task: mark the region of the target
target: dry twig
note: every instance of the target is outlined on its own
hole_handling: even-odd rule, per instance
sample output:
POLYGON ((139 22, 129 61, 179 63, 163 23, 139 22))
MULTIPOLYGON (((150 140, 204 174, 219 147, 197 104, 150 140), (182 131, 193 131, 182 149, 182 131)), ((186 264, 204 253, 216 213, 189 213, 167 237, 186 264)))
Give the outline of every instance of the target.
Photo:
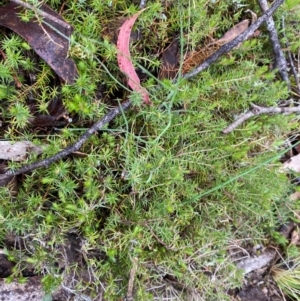
MULTIPOLYGON (((274 21, 271 13, 269 17, 265 19, 269 33, 275 59, 275 68, 278 68, 279 73, 281 77, 287 84, 290 89, 290 82, 288 77, 286 60, 284 56, 279 42, 277 33, 274 21)), ((253 104, 251 109, 247 112, 241 116, 226 128, 222 131, 225 135, 231 132, 237 127, 249 118, 263 114, 278 114, 287 113, 300 112, 300 108, 298 107, 291 108, 277 107, 265 108, 267 107, 261 107, 253 104)), ((269 10, 268 5, 266 0, 259 0, 260 7, 264 14, 246 31, 250 30, 251 27, 259 22, 263 18, 269 10)), ((272 10, 274 8, 275 4, 280 5, 279 2, 273 4, 272 10)))
POLYGON ((225 135, 231 132, 245 121, 252 117, 257 116, 264 114, 281 114, 285 113, 287 114, 296 113, 300 113, 300 107, 263 107, 253 104, 252 103, 252 108, 237 119, 226 128, 222 131, 225 135))
POLYGON ((130 274, 128 283, 128 287, 127 292, 126 301, 133 301, 133 291, 135 275, 137 270, 138 258, 136 257, 132 260, 132 267, 130 271, 130 274))
POLYGON ((298 73, 300 73, 300 70, 297 71, 297 70, 294 64, 294 59, 293 61, 292 55, 290 49, 290 45, 287 38, 285 30, 285 26, 284 17, 282 17, 282 24, 283 34, 286 40, 286 45, 289 61, 290 66, 294 76, 296 82, 297 92, 300 97, 300 86, 299 77, 298 73))
POLYGON ((74 144, 69 146, 63 150, 51 157, 22 167, 14 171, 10 170, 4 173, 5 174, 0 174, 0 181, 2 181, 13 176, 19 175, 33 170, 39 168, 43 168, 47 167, 51 164, 65 157, 74 152, 79 150, 86 140, 102 128, 102 127, 124 111, 128 109, 131 105, 131 101, 126 101, 120 106, 109 111, 101 120, 96 123, 79 138, 74 144))
MULTIPOLYGON (((287 84, 290 89, 290 82, 288 76, 286 59, 285 58, 279 42, 277 32, 276 30, 274 21, 272 16, 271 16, 266 20, 267 30, 269 31, 269 35, 275 59, 275 68, 277 68, 282 79, 283 80, 287 83, 287 84)), ((258 0, 259 4, 263 13, 267 11, 268 9, 268 5, 267 0, 258 0)))

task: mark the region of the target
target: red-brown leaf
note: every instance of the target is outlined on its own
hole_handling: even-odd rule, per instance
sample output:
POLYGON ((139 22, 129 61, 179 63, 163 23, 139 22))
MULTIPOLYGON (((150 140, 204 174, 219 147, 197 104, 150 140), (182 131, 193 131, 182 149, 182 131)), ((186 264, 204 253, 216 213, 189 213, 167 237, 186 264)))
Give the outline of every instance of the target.
POLYGON ((129 49, 130 38, 131 30, 137 18, 141 12, 139 12, 124 22, 120 29, 118 37, 117 46, 118 51, 117 55, 118 63, 120 70, 127 76, 128 80, 128 84, 131 89, 141 94, 144 103, 150 105, 152 104, 149 97, 147 90, 140 85, 140 80, 133 66, 129 49))

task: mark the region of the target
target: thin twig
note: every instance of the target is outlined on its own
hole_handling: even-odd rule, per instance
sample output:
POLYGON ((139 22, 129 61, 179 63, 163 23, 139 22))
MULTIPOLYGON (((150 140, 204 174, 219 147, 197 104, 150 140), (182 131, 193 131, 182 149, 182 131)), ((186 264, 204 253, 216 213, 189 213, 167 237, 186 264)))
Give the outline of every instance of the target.
MULTIPOLYGON (((290 90, 290 81, 288 76, 286 59, 285 58, 279 42, 278 35, 276 30, 274 21, 272 16, 270 16, 266 21, 267 28, 272 46, 273 51, 275 59, 275 66, 273 67, 277 68, 279 73, 281 77, 287 84, 290 90)), ((258 0, 260 6, 263 13, 265 12, 269 9, 268 5, 267 0, 258 0)))
POLYGON ((42 24, 42 21, 39 20, 38 15, 35 11, 35 15, 39 24, 39 25, 45 34, 51 42, 60 48, 63 48, 63 45, 57 43, 52 39, 50 35, 46 30, 42 24))
POLYGON ((130 271, 130 274, 128 283, 128 287, 127 292, 126 301, 133 301, 133 291, 135 275, 137 270, 138 258, 136 257, 132 260, 132 267, 130 271))
POLYGON ((207 68, 213 63, 222 55, 230 51, 240 43, 244 41, 254 34, 255 30, 257 30, 261 25, 264 22, 269 18, 284 1, 285 0, 276 0, 271 8, 264 13, 260 18, 241 34, 233 40, 231 42, 227 43, 222 46, 208 58, 201 64, 192 71, 186 74, 182 75, 183 78, 189 79, 194 76, 201 72, 207 68))
POLYGON ((291 68, 296 82, 297 92, 299 96, 300 94, 300 89, 299 74, 300 70, 297 71, 297 70, 294 64, 294 59, 293 61, 292 55, 290 49, 290 45, 287 36, 286 37, 285 24, 284 17, 282 17, 282 24, 283 34, 286 41, 286 45, 289 61, 291 68))
POLYGON ((101 120, 96 123, 89 129, 73 144, 67 147, 53 156, 40 161, 38 161, 28 165, 26 165, 14 171, 13 170, 9 170, 3 174, 0 174, 0 181, 4 180, 10 177, 22 174, 33 170, 39 168, 46 168, 51 164, 63 158, 76 151, 78 151, 88 138, 101 129, 102 127, 124 111, 128 109, 132 105, 130 101, 126 101, 120 106, 109 111, 101 120))
POLYGON ((287 114, 296 113, 300 113, 300 106, 296 107, 263 107, 253 104, 252 103, 252 108, 248 111, 242 115, 221 132, 225 134, 227 134, 231 132, 245 121, 252 117, 257 116, 264 114, 281 114, 285 113, 287 114))
POLYGON ((20 0, 10 0, 10 2, 13 2, 25 8, 32 10, 38 14, 39 15, 59 25, 64 28, 69 29, 71 28, 71 25, 66 22, 55 17, 48 13, 44 12, 44 11, 33 6, 20 0))

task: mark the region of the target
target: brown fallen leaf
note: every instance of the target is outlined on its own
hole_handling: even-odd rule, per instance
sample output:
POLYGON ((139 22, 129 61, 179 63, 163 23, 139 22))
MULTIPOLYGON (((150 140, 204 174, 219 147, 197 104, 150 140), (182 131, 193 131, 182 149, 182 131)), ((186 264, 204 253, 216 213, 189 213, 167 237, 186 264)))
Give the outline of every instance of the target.
POLYGON ((287 221, 289 222, 286 222, 280 225, 279 229, 279 233, 288 240, 290 239, 291 235, 291 234, 295 228, 297 224, 292 221, 287 221))
POLYGON ((234 39, 243 32, 249 27, 250 21, 247 19, 246 19, 237 24, 227 31, 223 36, 223 37, 216 41, 217 44, 222 45, 231 41, 234 39))
POLYGON ((52 127, 59 127, 67 125, 70 121, 68 113, 61 99, 59 98, 55 98, 50 101, 50 102, 47 108, 48 114, 42 114, 37 111, 34 107, 31 112, 34 116, 29 118, 28 121, 31 127, 37 128, 52 127))
POLYGON ((215 52, 221 46, 215 43, 213 44, 209 44, 209 45, 205 47, 201 47, 197 50, 187 54, 186 58, 184 60, 182 68, 182 72, 183 74, 187 73, 199 65, 215 52))
POLYGON ((179 58, 178 54, 179 50, 179 41, 177 38, 172 41, 172 43, 163 51, 162 56, 162 62, 161 67, 159 73, 159 79, 165 79, 163 78, 171 79, 175 78, 176 75, 178 70, 179 62, 179 58))
POLYGON ((129 47, 130 41, 131 30, 137 18, 142 11, 141 11, 136 14, 124 22, 120 29, 118 37, 117 46, 118 51, 117 55, 118 63, 120 70, 127 76, 128 80, 128 84, 131 89, 136 92, 140 93, 142 97, 144 103, 150 105, 152 104, 149 97, 147 90, 140 85, 140 80, 138 76, 132 63, 129 47))
POLYGON ((184 74, 192 70, 203 62, 209 57, 223 45, 230 42, 238 36, 248 28, 249 26, 250 20, 246 19, 237 24, 226 32, 220 39, 208 44, 203 47, 199 48, 195 51, 191 52, 185 59, 183 63, 182 71, 183 73, 184 74))
POLYGON ((47 25, 43 23, 42 25, 34 18, 28 22, 23 22, 18 15, 24 10, 15 3, 10 2, 6 6, 0 7, 0 25, 8 28, 20 35, 28 42, 36 53, 66 82, 70 84, 74 82, 78 75, 78 72, 74 61, 68 57, 68 53, 69 43, 68 39, 71 35, 73 31, 72 26, 60 26, 59 22, 54 22, 55 19, 62 21, 64 21, 58 14, 45 5, 41 5, 40 9, 53 17, 53 20, 46 20, 56 31, 51 28, 47 25), (58 32, 62 34, 61 36, 58 32))

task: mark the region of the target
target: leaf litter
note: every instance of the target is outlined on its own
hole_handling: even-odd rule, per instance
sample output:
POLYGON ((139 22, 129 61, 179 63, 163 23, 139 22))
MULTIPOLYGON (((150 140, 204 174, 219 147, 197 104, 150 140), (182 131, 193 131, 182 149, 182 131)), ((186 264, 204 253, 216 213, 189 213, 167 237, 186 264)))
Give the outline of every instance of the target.
MULTIPOLYGON (((118 42, 117 46, 118 50, 118 63, 121 71, 127 76, 128 80, 128 86, 134 91, 140 93, 142 97, 145 104, 151 104, 151 102, 147 90, 140 85, 140 80, 134 68, 131 58, 129 48, 131 30, 137 18, 141 12, 140 12, 135 15, 129 19, 125 21, 120 30, 120 33, 118 37, 118 42)), ((220 39, 216 43, 218 44, 227 43, 233 39, 241 33, 235 33, 241 30, 237 27, 244 28, 241 32, 243 32, 249 25, 249 21, 244 23, 245 19, 244 21, 238 24, 231 29, 220 39)), ((71 80, 67 79, 60 75, 67 83, 71 83, 75 77, 71 78, 71 80)), ((50 35, 50 39, 47 43, 51 42, 52 37, 50 35)), ((55 38, 53 40, 55 45, 56 43, 55 38)), ((55 46, 62 46, 59 43, 55 46)), ((60 74, 53 68, 58 75, 60 74)), ((174 64, 178 63, 175 60, 174 64)), ((8 158, 7 160, 12 160, 8 158)), ((168 77, 172 78, 173 76, 168 77)), ((166 71, 169 72, 169 70, 166 71)))
MULTIPOLYGON (((66 26, 64 27, 52 20, 47 20, 48 25, 43 23, 42 26, 35 18, 27 22, 22 21, 19 15, 24 11, 21 7, 14 3, 10 2, 6 6, 0 7, 0 25, 10 29, 25 39, 37 54, 52 68, 55 73, 63 79, 66 83, 70 84, 74 83, 78 75, 78 71, 74 62, 71 58, 68 58, 69 42, 69 38, 73 31, 72 26, 66 26)), ((47 6, 43 4, 40 9, 53 17, 53 19, 64 21, 62 17, 47 6)))
POLYGON ((22 141, 14 142, 14 143, 10 141, 0 141, 0 159, 4 160, 17 161, 24 161, 27 157, 28 153, 34 153, 39 155, 43 152, 41 147, 36 145, 29 141, 22 141))

